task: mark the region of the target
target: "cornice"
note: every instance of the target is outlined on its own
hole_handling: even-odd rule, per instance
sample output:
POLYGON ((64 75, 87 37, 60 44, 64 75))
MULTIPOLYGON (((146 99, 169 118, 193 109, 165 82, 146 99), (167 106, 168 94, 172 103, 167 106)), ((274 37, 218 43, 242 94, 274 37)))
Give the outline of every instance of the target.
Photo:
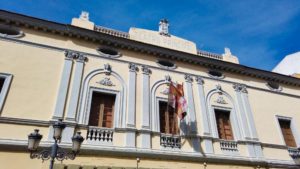
POLYGON ((15 25, 19 27, 23 26, 28 28, 55 34, 77 38, 82 39, 89 41, 103 44, 134 51, 149 54, 157 57, 176 60, 198 65, 211 69, 215 69, 234 73, 238 74, 257 78, 262 79, 268 81, 272 81, 288 85, 296 86, 300 86, 300 79, 294 77, 283 75, 276 73, 258 69, 219 60, 206 57, 202 57, 198 55, 173 50, 140 42, 132 40, 122 36, 116 36, 97 31, 89 30, 77 27, 67 24, 63 24, 45 20, 31 17, 2 10, 0 10, 0 22, 4 22, 8 24, 15 25))

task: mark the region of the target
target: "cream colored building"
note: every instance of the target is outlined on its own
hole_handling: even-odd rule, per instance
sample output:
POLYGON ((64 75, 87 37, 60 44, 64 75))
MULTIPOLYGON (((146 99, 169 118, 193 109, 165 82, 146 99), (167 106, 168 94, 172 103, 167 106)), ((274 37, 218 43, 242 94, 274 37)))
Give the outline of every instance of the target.
POLYGON ((81 131, 85 139, 79 155, 73 160, 56 161, 55 167, 63 169, 120 168, 154 168, 183 169, 197 168, 201 169, 232 168, 246 169, 261 168, 299 168, 300 124, 300 79, 252 68, 238 64, 238 60, 227 48, 224 55, 215 54, 198 50, 195 43, 169 34, 167 21, 161 20, 159 31, 155 31, 137 28, 131 28, 128 33, 97 26, 89 20, 88 13, 84 13, 78 18, 74 18, 71 25, 52 22, 1 10, 0 15, 0 128, 0 169, 35 169, 48 168, 49 161, 43 162, 39 159, 30 159, 27 149, 27 136, 37 127, 43 135, 40 150, 47 148, 52 144, 52 123, 58 119, 63 118, 66 125, 60 146, 67 149, 71 146, 71 138, 75 131, 81 131), (163 111, 168 95, 168 85, 171 81, 184 84, 184 90, 188 105, 187 117, 182 121, 163 111))

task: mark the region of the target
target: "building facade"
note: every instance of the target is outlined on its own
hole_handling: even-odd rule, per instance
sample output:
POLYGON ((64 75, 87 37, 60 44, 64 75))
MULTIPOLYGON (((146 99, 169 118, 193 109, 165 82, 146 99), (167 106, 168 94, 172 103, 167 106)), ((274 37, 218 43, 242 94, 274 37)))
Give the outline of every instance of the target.
POLYGON ((79 18, 74 18, 71 24, 62 24, 0 10, 0 92, 0 168, 26 168, 35 169, 48 168, 49 161, 42 162, 36 159, 30 159, 27 148, 27 135, 37 128, 43 136, 40 147, 45 148, 52 144, 52 129, 51 124, 59 119, 63 119, 67 126, 64 130, 62 140, 60 145, 65 148, 71 148, 71 138, 76 131, 81 131, 85 139, 82 145, 80 154, 73 160, 65 160, 61 163, 57 161, 55 167, 67 169, 108 168, 208 168, 299 168, 300 124, 300 79, 240 65, 228 48, 223 55, 197 50, 196 43, 171 35, 168 30, 168 23, 165 19, 160 22, 159 31, 154 31, 132 27, 128 33, 97 26, 89 20, 88 13, 83 12, 79 18), (167 103, 170 81, 183 84, 188 107, 187 116, 182 120, 168 111, 167 103))

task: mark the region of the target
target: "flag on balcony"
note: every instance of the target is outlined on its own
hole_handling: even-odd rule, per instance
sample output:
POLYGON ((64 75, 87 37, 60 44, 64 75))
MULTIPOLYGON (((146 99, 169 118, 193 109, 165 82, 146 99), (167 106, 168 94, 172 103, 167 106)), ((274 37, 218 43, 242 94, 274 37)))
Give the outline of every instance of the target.
POLYGON ((172 82, 171 81, 169 88, 168 103, 169 105, 174 111, 180 119, 180 120, 184 119, 187 114, 186 112, 187 110, 187 103, 185 98, 184 97, 183 84, 175 84, 172 82))

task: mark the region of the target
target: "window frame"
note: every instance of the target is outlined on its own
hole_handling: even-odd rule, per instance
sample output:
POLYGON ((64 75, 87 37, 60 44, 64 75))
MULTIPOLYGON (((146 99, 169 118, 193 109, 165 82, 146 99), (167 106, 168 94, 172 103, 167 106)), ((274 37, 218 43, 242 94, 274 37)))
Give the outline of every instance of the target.
MULTIPOLYGON (((288 147, 285 141, 283 134, 281 130, 281 126, 280 125, 279 120, 283 120, 290 121, 290 126, 294 139, 296 143, 296 146, 297 148, 300 147, 300 138, 299 138, 300 136, 295 123, 292 117, 283 116, 279 115, 276 115, 275 118, 276 118, 277 128, 279 134, 281 139, 281 143, 286 146, 288 147)), ((290 148, 294 148, 296 147, 292 147, 290 148)))
MULTIPOLYGON (((104 94, 110 94, 115 95, 115 106, 113 114, 113 124, 111 128, 108 129, 114 129, 116 126, 118 117, 118 113, 120 110, 120 92, 116 90, 106 89, 102 88, 90 87, 87 104, 87 112, 86 110, 87 115, 85 120, 85 124, 88 125, 89 125, 89 120, 91 111, 92 101, 93 92, 103 93, 104 94)), ((101 128, 106 128, 104 127, 98 127, 101 128)), ((98 126, 94 126, 92 127, 96 127, 98 126)))
POLYGON ((231 110, 227 110, 218 108, 214 108, 215 119, 217 132, 218 138, 222 140, 232 141, 236 140, 235 139, 233 128, 232 121, 233 120, 231 116, 231 112, 232 114, 231 110), (230 127, 232 138, 232 140, 221 138, 220 135, 218 128, 217 115, 216 110, 220 111, 222 111, 218 113, 224 112, 228 113, 229 117, 230 127))
POLYGON ((227 111, 230 113, 229 120, 230 118, 231 127, 233 135, 233 140, 227 140, 230 141, 236 141, 240 139, 239 130, 239 126, 240 126, 237 118, 238 118, 235 113, 236 113, 235 109, 234 109, 230 107, 224 107, 213 105, 211 105, 211 108, 210 121, 212 124, 214 129, 212 129, 212 131, 213 137, 221 140, 225 140, 220 138, 217 128, 217 124, 215 112, 215 109, 223 111, 227 111))
MULTIPOLYGON (((160 118, 160 109, 159 104, 160 100, 162 102, 168 102, 168 99, 167 98, 157 97, 156 98, 156 103, 157 107, 156 105, 156 110, 158 117, 159 121, 157 125, 158 125, 158 129, 159 133, 161 133, 160 118)), ((178 131, 178 135, 173 135, 176 136, 181 135, 180 122, 180 120, 177 115, 177 123, 178 131)), ((172 135, 174 134, 164 133, 162 134, 172 135)))
POLYGON ((4 73, 0 73, 0 78, 4 78, 4 82, 0 93, 0 112, 1 114, 4 104, 5 100, 7 96, 10 86, 12 78, 12 75, 10 74, 4 73))

